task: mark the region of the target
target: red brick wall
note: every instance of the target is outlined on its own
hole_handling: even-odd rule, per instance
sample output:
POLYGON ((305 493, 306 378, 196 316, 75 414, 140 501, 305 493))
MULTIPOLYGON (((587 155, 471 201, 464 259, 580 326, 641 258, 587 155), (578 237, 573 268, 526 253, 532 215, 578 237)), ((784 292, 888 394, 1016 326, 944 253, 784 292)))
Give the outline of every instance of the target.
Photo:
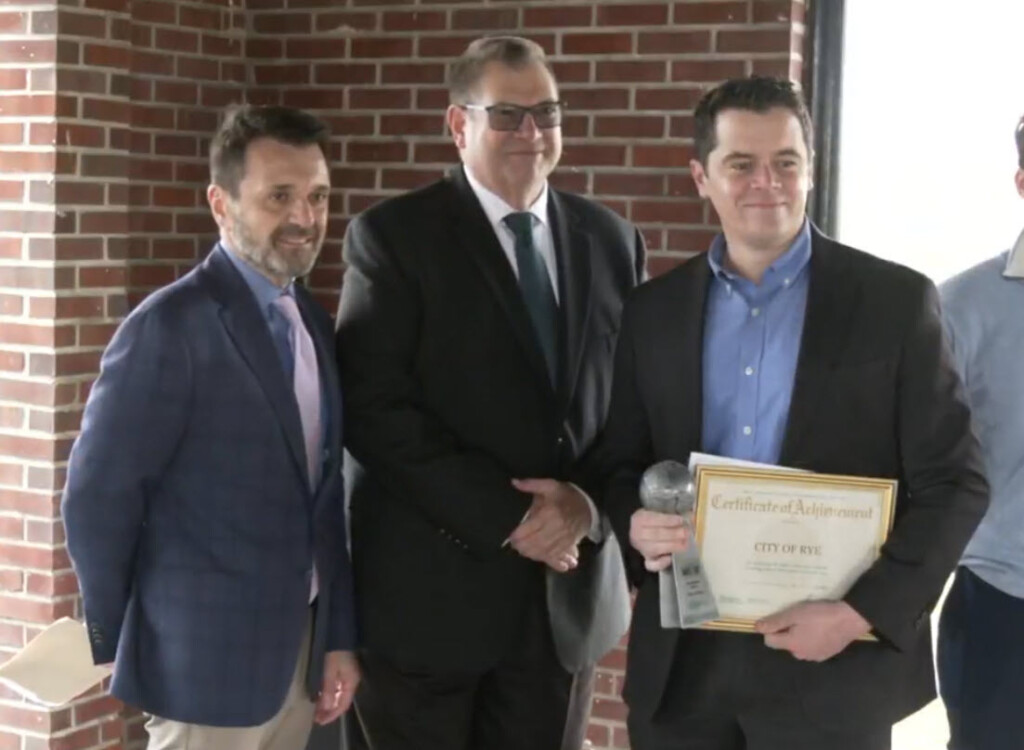
POLYGON ((343 9, 328 0, 248 0, 253 20, 246 53, 253 66, 254 99, 316 109, 332 122, 341 159, 334 175, 338 188, 332 242, 311 282, 331 308, 341 280, 340 242, 346 218, 380 199, 434 180, 458 160, 444 126, 446 65, 476 36, 495 33, 521 33, 539 42, 552 57, 569 111, 564 128, 565 154, 553 181, 561 187, 593 195, 642 227, 652 253, 650 267, 655 274, 708 245, 713 220, 697 198, 686 168, 691 152, 692 108, 705 87, 724 78, 754 72, 799 76, 803 3, 750 0, 735 2, 593 1, 421 0, 417 3, 388 0, 350 0, 343 9))
MULTIPOLYGON (((380 199, 434 179, 457 160, 443 126, 445 65, 475 36, 496 32, 526 33, 552 54, 570 112, 565 128, 566 149, 555 183, 596 197, 643 226, 655 274, 707 245, 714 219, 696 199, 685 167, 690 154, 691 110, 702 88, 728 76, 758 71, 800 76, 803 3, 771 0, 716 0, 712 2, 528 0, 0 0, 0 661, 58 616, 80 614, 57 509, 66 458, 103 347, 127 308, 149 291, 177 277, 204 254, 216 234, 205 205, 205 149, 222 105, 234 100, 278 101, 315 110, 329 119, 335 132, 334 205, 331 238, 312 285, 332 311, 342 276, 340 240, 347 217, 380 199)), ((98 692, 58 711, 37 710, 0 689, 0 750, 112 747, 138 743, 142 735, 138 719, 98 692)), ((611 654, 599 679, 591 737, 597 748, 626 748, 619 700, 624 652, 611 654)))

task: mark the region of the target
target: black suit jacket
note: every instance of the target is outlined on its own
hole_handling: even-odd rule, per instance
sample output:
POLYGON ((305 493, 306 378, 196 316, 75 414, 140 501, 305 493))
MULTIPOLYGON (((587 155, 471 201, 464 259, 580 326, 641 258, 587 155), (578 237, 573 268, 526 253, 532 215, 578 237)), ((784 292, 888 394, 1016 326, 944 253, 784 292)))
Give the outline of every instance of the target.
MULTIPOLYGON (((900 719, 935 696, 928 615, 986 507, 987 486, 962 389, 943 338, 935 287, 920 274, 839 244, 814 231, 806 318, 780 464, 819 472, 899 479, 894 527, 879 559, 855 584, 844 599, 873 625, 880 643, 857 643, 822 664, 807 663, 764 647, 761 636, 666 629, 660 627, 657 576, 645 572, 638 554, 630 549, 629 570, 639 590, 632 628, 625 695, 632 710, 650 716, 661 702, 677 650, 679 666, 670 687, 692 711, 701 711, 716 679, 716 664, 729 649, 743 649, 748 678, 764 687, 764 699, 777 706, 779 715, 795 711, 818 723, 875 725, 900 719)), ((706 257, 701 256, 639 289, 626 305, 615 363, 615 378, 604 452, 610 473, 603 501, 620 538, 627 539, 631 514, 639 508, 638 487, 642 471, 655 462, 672 458, 685 463, 692 451, 702 449, 702 341, 707 290, 712 277, 706 257)))
POLYGON ((549 477, 586 482, 589 451, 603 424, 610 395, 612 359, 624 298, 643 276, 644 246, 637 229, 604 207, 578 196, 550 189, 549 211, 555 240, 560 296, 560 380, 553 388, 512 269, 461 168, 426 188, 382 202, 353 220, 346 237, 346 271, 338 319, 338 347, 346 404, 346 446, 351 456, 350 499, 358 610, 366 647, 404 667, 445 671, 481 670, 497 662, 519 628, 527 598, 541 594, 545 568, 502 545, 522 519, 532 499, 511 487, 513 477, 549 477))

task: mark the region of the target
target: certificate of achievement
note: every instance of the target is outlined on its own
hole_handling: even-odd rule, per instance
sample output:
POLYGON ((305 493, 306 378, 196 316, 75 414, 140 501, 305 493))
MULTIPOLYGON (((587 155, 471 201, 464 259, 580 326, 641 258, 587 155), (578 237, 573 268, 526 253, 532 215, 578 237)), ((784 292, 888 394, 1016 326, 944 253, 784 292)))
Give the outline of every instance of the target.
POLYGON ((787 470, 705 465, 697 467, 696 484, 695 535, 709 584, 719 611, 719 618, 700 627, 751 632, 755 621, 804 600, 840 600, 861 574, 873 564, 891 528, 894 513, 897 482, 893 480, 793 472, 787 470))

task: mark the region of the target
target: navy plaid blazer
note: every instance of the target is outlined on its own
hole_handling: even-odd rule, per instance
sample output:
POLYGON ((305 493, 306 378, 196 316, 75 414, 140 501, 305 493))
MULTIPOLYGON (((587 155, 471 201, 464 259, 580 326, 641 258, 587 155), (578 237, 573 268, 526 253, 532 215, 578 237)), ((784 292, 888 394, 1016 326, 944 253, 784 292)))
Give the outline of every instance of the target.
POLYGON ((129 704, 168 719, 217 726, 253 726, 270 719, 282 705, 292 678, 311 609, 308 602, 314 559, 320 592, 312 609, 314 626, 309 681, 311 698, 318 693, 325 650, 354 650, 355 633, 350 564, 346 543, 341 460, 341 401, 330 317, 298 286, 295 296, 316 347, 328 402, 323 478, 315 491, 309 488, 300 419, 292 388, 252 292, 226 256, 214 251, 194 271, 147 298, 120 326, 103 356, 100 373, 86 405, 80 434, 72 449, 62 506, 70 555, 80 583, 94 661, 115 663, 111 693, 129 704))

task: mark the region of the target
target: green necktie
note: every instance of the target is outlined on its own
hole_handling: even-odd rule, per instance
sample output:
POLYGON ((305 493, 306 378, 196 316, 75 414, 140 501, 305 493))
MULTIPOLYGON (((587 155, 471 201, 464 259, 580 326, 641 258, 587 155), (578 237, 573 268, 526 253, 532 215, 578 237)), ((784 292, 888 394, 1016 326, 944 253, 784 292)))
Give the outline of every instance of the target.
POLYGON ((547 365, 549 376, 553 385, 557 384, 558 361, 557 350, 557 322, 558 306, 554 295, 553 286, 544 261, 534 244, 532 228, 534 217, 530 212, 517 212, 506 215, 503 220, 515 237, 515 252, 517 261, 519 286, 547 365))

